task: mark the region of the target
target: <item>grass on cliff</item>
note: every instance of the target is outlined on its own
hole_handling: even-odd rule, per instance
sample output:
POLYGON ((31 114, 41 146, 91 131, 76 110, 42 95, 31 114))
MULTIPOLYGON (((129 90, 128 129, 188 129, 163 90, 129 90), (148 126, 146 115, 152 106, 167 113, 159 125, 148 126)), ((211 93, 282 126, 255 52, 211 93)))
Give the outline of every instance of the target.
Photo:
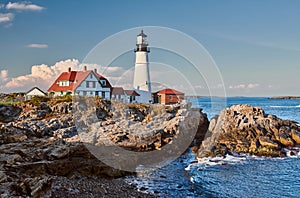
POLYGON ((70 95, 66 95, 64 96, 60 96, 50 99, 49 103, 52 105, 53 105, 64 102, 71 102, 73 101, 73 97, 70 95))

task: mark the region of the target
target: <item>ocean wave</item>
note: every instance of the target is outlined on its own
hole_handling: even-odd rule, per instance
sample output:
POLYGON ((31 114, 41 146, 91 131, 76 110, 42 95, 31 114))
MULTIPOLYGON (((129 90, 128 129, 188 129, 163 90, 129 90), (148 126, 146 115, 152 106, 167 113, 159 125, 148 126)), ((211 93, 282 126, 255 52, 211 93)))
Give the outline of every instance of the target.
MULTIPOLYGON (((198 161, 195 161, 189 164, 185 169, 186 171, 190 171, 193 166, 207 166, 226 165, 233 165, 239 163, 241 163, 246 160, 263 160, 270 159, 269 157, 252 155, 241 155, 235 156, 227 154, 225 157, 211 157, 199 158, 198 161)), ((278 160, 283 160, 287 158, 299 158, 300 156, 300 148, 294 147, 293 148, 287 149, 285 147, 284 151, 286 152, 286 157, 275 157, 271 159, 278 160)))
POLYGON ((274 105, 272 106, 268 106, 271 108, 300 108, 300 105, 292 106, 278 106, 274 105))
POLYGON ((226 156, 222 157, 210 157, 200 158, 196 161, 195 161, 188 165, 185 169, 187 171, 189 171, 192 166, 199 165, 204 165, 209 166, 222 165, 233 164, 240 163, 248 158, 245 156, 235 156, 227 154, 226 156))

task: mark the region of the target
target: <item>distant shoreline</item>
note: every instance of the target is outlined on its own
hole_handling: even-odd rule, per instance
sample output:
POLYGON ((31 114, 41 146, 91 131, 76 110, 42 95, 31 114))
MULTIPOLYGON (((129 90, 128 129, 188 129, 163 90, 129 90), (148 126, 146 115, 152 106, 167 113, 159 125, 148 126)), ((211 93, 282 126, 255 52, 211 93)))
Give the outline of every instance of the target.
POLYGON ((230 96, 226 97, 212 96, 192 96, 188 95, 190 96, 185 96, 186 99, 195 98, 265 98, 273 100, 300 100, 300 96, 277 96, 273 97, 263 96, 230 96))
POLYGON ((271 97, 268 99, 277 100, 300 100, 300 96, 281 96, 277 97, 271 97))

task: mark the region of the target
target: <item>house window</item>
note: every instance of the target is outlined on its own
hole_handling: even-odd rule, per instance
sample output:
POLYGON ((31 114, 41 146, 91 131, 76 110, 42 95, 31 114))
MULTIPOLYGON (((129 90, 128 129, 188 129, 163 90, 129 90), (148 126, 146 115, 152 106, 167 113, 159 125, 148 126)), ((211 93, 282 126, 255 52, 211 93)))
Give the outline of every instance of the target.
POLYGON ((91 75, 90 73, 90 79, 94 78, 93 77, 92 73, 91 75))
POLYGON ((173 100, 173 96, 171 94, 169 97, 169 100, 173 100))
POLYGON ((83 96, 86 96, 87 92, 85 91, 83 91, 83 96))
POLYGON ((96 82, 94 80, 92 83, 92 87, 95 88, 96 86, 96 82))
POLYGON ((86 87, 89 88, 89 81, 86 81, 86 87))
POLYGON ((106 86, 106 80, 101 80, 101 84, 104 86, 106 86))
POLYGON ((102 93, 101 97, 104 98, 105 98, 105 92, 103 90, 102 92, 101 95, 102 93))
POLYGON ((93 92, 90 92, 90 95, 93 95, 93 92))

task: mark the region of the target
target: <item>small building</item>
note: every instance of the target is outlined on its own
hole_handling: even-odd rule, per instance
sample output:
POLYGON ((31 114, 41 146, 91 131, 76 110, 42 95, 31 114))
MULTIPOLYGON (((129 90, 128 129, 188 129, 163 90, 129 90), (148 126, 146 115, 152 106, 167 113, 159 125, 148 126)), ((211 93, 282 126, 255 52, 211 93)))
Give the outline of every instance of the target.
POLYGON ((121 87, 112 87, 111 92, 111 99, 116 101, 123 102, 132 103, 136 103, 138 98, 140 95, 134 90, 125 90, 121 87))
POLYGON ((126 100, 126 95, 124 89, 121 87, 112 87, 111 92, 111 100, 122 102, 125 102, 126 100))
POLYGON ((134 90, 124 90, 127 97, 127 102, 130 103, 137 103, 140 96, 140 94, 139 94, 134 90))
POLYGON ((180 103, 183 99, 184 101, 184 93, 173 89, 167 88, 168 89, 164 89, 157 92, 153 93, 154 103, 158 103, 167 105, 169 104, 173 104, 180 103))
POLYGON ((29 90, 29 91, 25 93, 24 98, 25 96, 25 100, 29 100, 35 96, 37 96, 46 97, 47 95, 46 93, 37 87, 33 87, 33 88, 29 90))
POLYGON ((48 93, 50 97, 63 96, 68 95, 91 96, 100 96, 101 98, 109 100, 111 95, 111 85, 109 81, 104 77, 102 75, 98 74, 96 69, 92 70, 88 70, 85 65, 83 71, 72 71, 70 67, 67 72, 63 72, 48 89, 48 93))

